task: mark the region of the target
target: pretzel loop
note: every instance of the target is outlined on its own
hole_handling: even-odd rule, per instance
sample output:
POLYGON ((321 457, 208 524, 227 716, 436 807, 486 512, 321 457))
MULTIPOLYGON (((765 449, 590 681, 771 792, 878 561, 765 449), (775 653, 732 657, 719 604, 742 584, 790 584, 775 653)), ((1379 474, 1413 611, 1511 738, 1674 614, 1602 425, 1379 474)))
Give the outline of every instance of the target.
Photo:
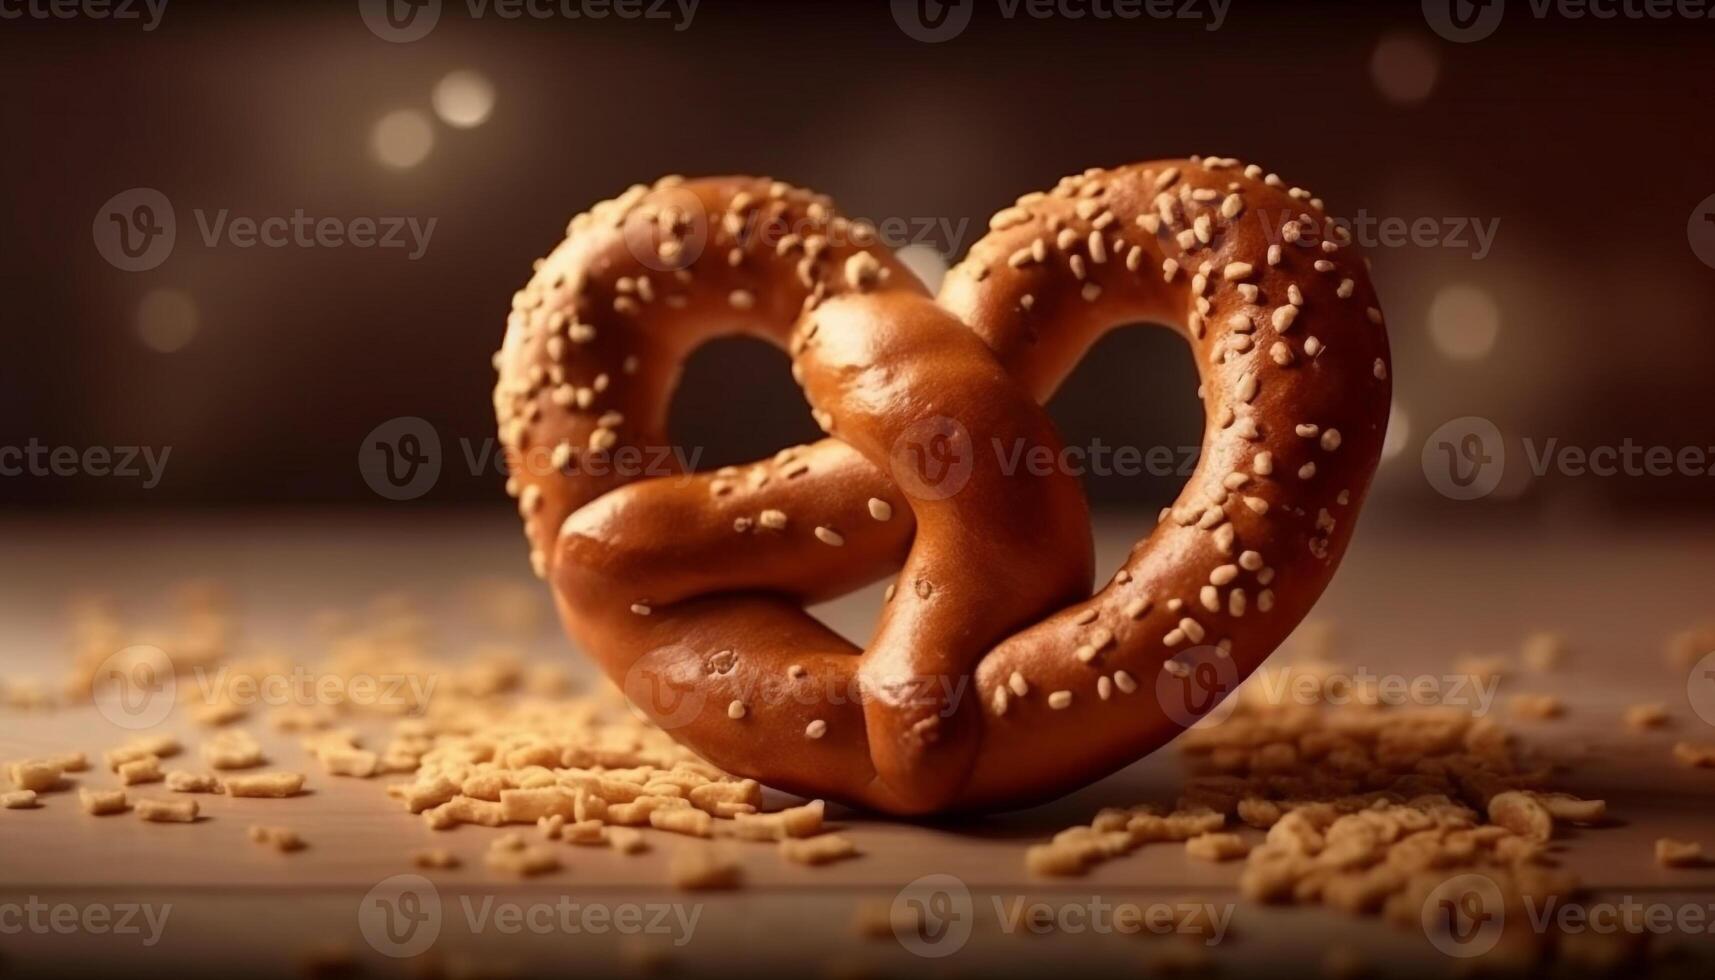
POLYGON ((1000 212, 934 301, 865 226, 840 217, 825 198, 764 180, 729 178, 639 186, 581 216, 517 297, 497 365, 496 409, 537 571, 550 579, 568 630, 648 715, 720 767, 788 789, 904 814, 1017 805, 1057 795, 1153 750, 1217 703, 1299 623, 1331 578, 1378 460, 1391 396, 1385 333, 1363 263, 1310 195, 1233 160, 1154 162, 1076 176, 1000 212), (1177 326, 1196 352, 1207 416, 1203 457, 1179 498, 1104 589, 1093 596, 1088 512, 1075 477, 1007 463, 1044 448, 1057 459, 1061 443, 1040 407, 1105 331, 1146 319, 1177 326), (784 348, 827 439, 748 466, 697 474, 616 465, 627 450, 666 446, 666 407, 685 357, 712 336, 757 335, 784 348), (872 641, 859 651, 802 610, 901 568, 872 641))

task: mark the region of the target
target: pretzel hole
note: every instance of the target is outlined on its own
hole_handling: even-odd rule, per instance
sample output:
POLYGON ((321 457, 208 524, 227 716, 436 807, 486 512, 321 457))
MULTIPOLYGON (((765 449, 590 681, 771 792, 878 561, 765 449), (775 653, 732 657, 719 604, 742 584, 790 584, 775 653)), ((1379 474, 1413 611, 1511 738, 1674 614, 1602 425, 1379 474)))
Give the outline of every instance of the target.
MULTIPOLYGON (((1048 411, 1065 444, 1064 464, 1079 476, 1093 509, 1123 510, 1127 515, 1144 515, 1152 525, 1159 509, 1176 501, 1200 457, 1206 418, 1197 394, 1199 379, 1195 361, 1185 341, 1167 329, 1135 329, 1129 326, 1108 332, 1091 348, 1048 404, 1048 411)), ((1108 556, 1103 552, 1098 568, 1105 568, 1108 556)))
POLYGON ((766 459, 786 447, 819 440, 824 436, 814 423, 802 391, 791 378, 789 355, 777 347, 754 337, 732 336, 716 338, 698 347, 685 361, 683 372, 670 403, 668 421, 670 438, 699 472, 766 459))

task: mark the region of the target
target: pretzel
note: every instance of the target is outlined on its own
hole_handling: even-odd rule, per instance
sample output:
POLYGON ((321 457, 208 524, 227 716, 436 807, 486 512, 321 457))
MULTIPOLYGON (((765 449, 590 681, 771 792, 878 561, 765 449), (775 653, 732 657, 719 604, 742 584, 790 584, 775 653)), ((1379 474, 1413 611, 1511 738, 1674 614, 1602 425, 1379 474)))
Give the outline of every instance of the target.
POLYGON ((864 223, 841 217, 826 197, 761 178, 666 178, 580 214, 512 303, 494 402, 535 571, 550 581, 566 630, 655 722, 720 768, 793 792, 903 815, 1012 807, 1049 799, 1115 770, 1169 741, 1269 655, 1321 595, 1342 556, 1378 461, 1391 399, 1387 337, 1364 262, 1318 200, 1252 165, 1198 157, 1085 172, 1003 210, 933 298, 864 223), (1089 512, 1075 475, 1007 464, 1014 447, 1058 454, 1062 443, 1041 407, 1104 332, 1140 321, 1166 322, 1187 338, 1198 364, 1207 423, 1201 460, 1178 500, 1095 595, 1089 512), (754 335, 785 349, 825 439, 750 465, 691 474, 662 459, 669 400, 688 354, 711 338, 754 335), (899 570, 873 638, 861 651, 803 610, 899 570), (1188 715, 1155 691, 1191 690, 1214 670, 1222 679, 1188 715))

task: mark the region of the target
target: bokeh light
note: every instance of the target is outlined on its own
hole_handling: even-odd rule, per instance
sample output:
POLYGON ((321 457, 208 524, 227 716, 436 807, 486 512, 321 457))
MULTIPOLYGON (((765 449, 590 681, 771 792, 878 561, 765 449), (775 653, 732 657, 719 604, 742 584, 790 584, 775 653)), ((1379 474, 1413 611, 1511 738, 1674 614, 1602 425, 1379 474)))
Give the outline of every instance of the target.
POLYGON ((1381 458, 1384 463, 1399 456, 1411 439, 1411 423, 1409 413, 1397 400, 1392 403, 1388 426, 1381 451, 1381 458))
POLYGON ((200 313, 194 298, 185 290, 172 288, 159 288, 147 293, 139 303, 135 324, 137 335, 146 347, 160 353, 174 353, 186 347, 196 336, 200 327, 200 313))
POLYGON ((945 256, 936 248, 927 244, 910 244, 899 249, 896 254, 899 260, 917 276, 932 293, 938 291, 949 269, 949 265, 945 256))
POLYGON ((1453 360, 1476 360, 1486 357, 1492 350, 1497 340, 1501 319, 1499 306, 1487 290, 1468 284, 1453 284, 1440 288, 1430 305, 1428 325, 1432 341, 1439 352, 1453 360))
POLYGON ((431 123, 425 114, 416 110, 397 110, 384 116, 375 124, 371 137, 372 150, 377 160, 388 167, 406 169, 417 166, 427 157, 434 145, 434 135, 431 123))
POLYGON ((1372 54, 1370 68, 1373 81, 1382 96, 1394 104, 1413 105, 1425 101, 1434 90, 1440 73, 1440 59, 1436 50, 1421 36, 1414 34, 1391 34, 1381 38, 1372 54))
POLYGON ((473 128, 486 122, 494 108, 496 96, 494 84, 482 73, 468 69, 451 72, 437 83, 430 98, 436 115, 446 123, 456 128, 473 128))

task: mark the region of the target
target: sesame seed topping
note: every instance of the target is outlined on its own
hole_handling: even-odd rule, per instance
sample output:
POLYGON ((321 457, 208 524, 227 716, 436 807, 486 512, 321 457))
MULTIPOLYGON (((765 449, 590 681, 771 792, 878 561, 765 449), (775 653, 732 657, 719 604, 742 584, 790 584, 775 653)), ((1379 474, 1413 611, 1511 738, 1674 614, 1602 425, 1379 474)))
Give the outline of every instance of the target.
POLYGON ((1251 276, 1254 271, 1254 267, 1251 263, 1241 262, 1234 262, 1228 264, 1223 270, 1223 278, 1230 282, 1241 281, 1251 276))
POLYGON ((739 720, 745 717, 747 710, 746 705, 741 701, 735 699, 728 704, 727 711, 727 716, 733 720, 739 720))
POLYGON ((1048 703, 1051 709, 1058 710, 1063 710, 1071 705, 1073 698, 1072 692, 1067 690, 1060 690, 1049 694, 1048 703))
POLYGON ((826 734, 828 727, 827 722, 821 719, 817 719, 812 721, 805 727, 805 735, 811 739, 820 739, 826 734))
POLYGON ((1240 569, 1237 564, 1226 564, 1216 567, 1211 573, 1209 579, 1211 584, 1215 586, 1224 586, 1230 584, 1239 577, 1240 569))
POLYGON ((845 542, 843 536, 833 529, 823 526, 817 526, 814 531, 815 536, 825 544, 836 547, 842 546, 845 542))
POLYGON ((1021 698, 1027 696, 1029 692, 1029 687, 1028 683, 1021 673, 1015 671, 1010 676, 1008 680, 1008 687, 1013 695, 1021 698))
POLYGON ((1271 323, 1275 330, 1282 333, 1290 331, 1299 314, 1299 308, 1291 305, 1285 305, 1275 309, 1271 317, 1271 323))
POLYGON ((630 611, 634 614, 640 616, 649 616, 652 612, 651 606, 646 603, 639 602, 631 604, 630 611))
POLYGON ((1134 679, 1126 671, 1116 671, 1113 676, 1115 686, 1122 692, 1127 694, 1134 693, 1137 689, 1137 685, 1134 679))
POLYGON ((1323 450, 1331 452, 1337 450, 1340 446, 1343 438, 1337 429, 1331 428, 1322 433, 1320 444, 1323 450))
POLYGON ((731 292, 729 296, 729 303, 735 310, 746 311, 753 309, 755 305, 755 296, 748 291, 740 289, 731 292))
POLYGON ((871 497, 868 501, 868 510, 873 519, 884 522, 891 519, 893 512, 892 505, 883 499, 871 497))
POLYGON ((772 530, 784 530, 787 525, 787 515, 782 511, 775 509, 769 509, 761 512, 758 518, 758 522, 762 527, 772 530))

